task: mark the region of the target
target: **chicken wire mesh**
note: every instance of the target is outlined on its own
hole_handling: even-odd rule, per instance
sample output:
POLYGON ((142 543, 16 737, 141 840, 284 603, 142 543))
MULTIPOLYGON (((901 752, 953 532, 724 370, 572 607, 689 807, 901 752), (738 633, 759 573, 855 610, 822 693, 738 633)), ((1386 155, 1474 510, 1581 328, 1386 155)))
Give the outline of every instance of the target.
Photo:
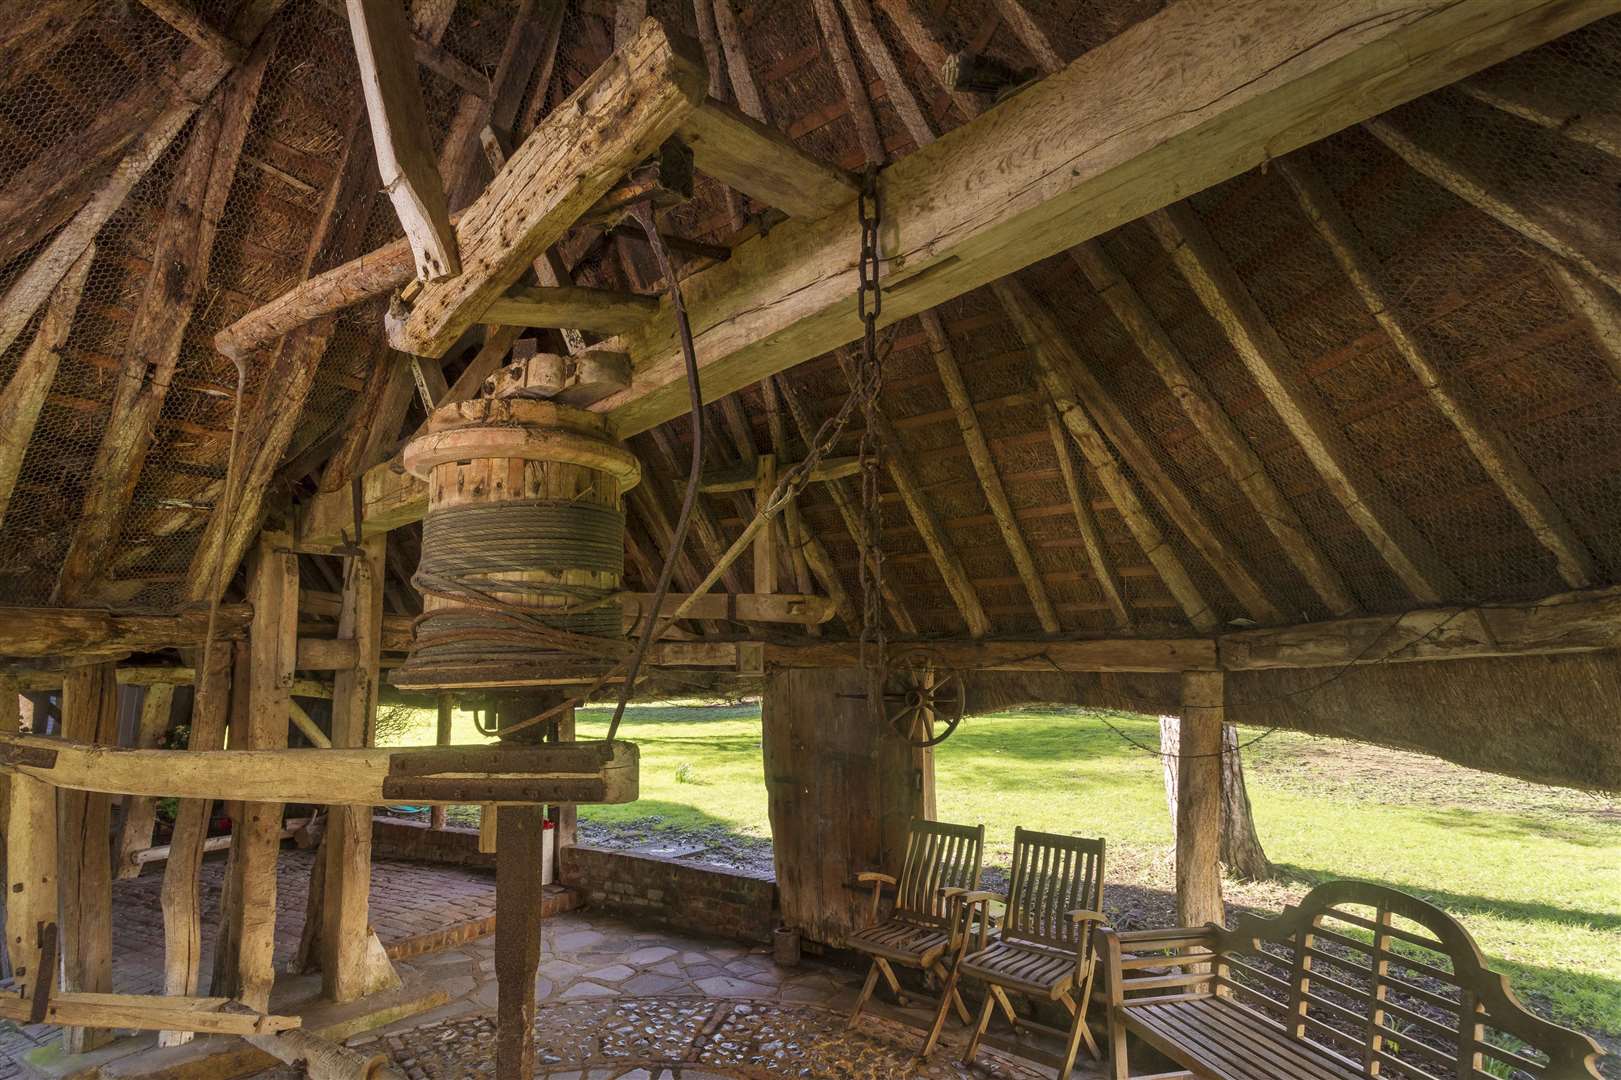
MULTIPOLYGON (((1621 502, 1616 466, 1617 360, 1571 302, 1543 249, 1406 162, 1368 133, 1353 128, 1302 152, 1369 244, 1421 347, 1548 492, 1596 563, 1595 585, 1613 580, 1621 502)), ((182 600, 198 535, 220 498, 236 372, 209 344, 214 332, 303 278, 322 207, 359 122, 352 47, 337 4, 292 0, 275 17, 276 42, 176 367, 108 569, 104 602, 164 609, 182 600)), ((1334 425, 1354 464, 1393 501, 1458 580, 1446 599, 1502 600, 1545 595, 1565 587, 1552 557, 1376 323, 1277 171, 1260 168, 1194 197, 1189 204, 1284 345, 1278 369, 1334 425)), ((1546 219, 1614 237, 1621 155, 1592 118, 1617 115, 1621 21, 1611 18, 1399 110, 1388 118, 1546 219)), ((96 235, 97 256, 0 535, 0 586, 11 603, 49 603, 81 508, 165 210, 192 128, 186 127, 96 235)), ((1020 274, 1166 471, 1289 622, 1331 615, 1224 463, 1067 254, 1020 274)), ((1098 241, 1232 422, 1365 611, 1401 611, 1416 600, 1335 495, 1201 300, 1146 226, 1133 222, 1098 241)), ((1080 535, 1026 344, 988 289, 939 307, 1002 483, 1066 633, 1107 634, 1117 621, 1080 535)), ((198 48, 136 3, 98 2, 52 47, 0 76, 0 191, 76 145, 100 113, 166 85, 198 48)), ((895 330, 883 401, 907 460, 999 636, 1039 632, 1029 594, 992 514, 921 326, 908 319, 895 330)), ((924 6, 913 0, 839 0, 831 7, 866 10, 904 85, 887 86, 853 20, 840 18, 890 160, 917 145, 897 98, 915 96, 931 135, 945 132, 979 110, 944 91, 918 44, 919 27, 943 48, 987 55, 1014 73, 1040 67, 1039 42, 995 0, 924 6)), ((765 119, 817 156, 854 170, 866 165, 854 109, 830 60, 815 4, 764 0, 731 7, 743 48, 725 56, 721 95, 738 101, 757 85, 765 119)), ((390 371, 377 305, 361 305, 339 317, 286 458, 317 451, 358 421, 362 389, 390 371)), ((1186 630, 1185 615, 1074 443, 1066 446, 1137 630, 1186 630)), ((925 633, 961 634, 964 622, 907 505, 890 489, 881 504, 888 575, 925 633)), ((614 48, 615 4, 567 4, 554 69, 530 80, 513 110, 517 137, 585 79, 614 48)), ((412 5, 418 29, 471 71, 494 73, 516 13, 543 19, 551 6, 440 2, 412 5)), ((1160 2, 1028 0, 1022 7, 1060 61, 1068 61, 1161 9, 1160 2)), ((666 213, 666 229, 696 239, 733 245, 770 228, 767 206, 700 176, 694 200, 666 213)), ((649 254, 636 244, 577 234, 563 243, 577 283, 649 291, 659 286, 649 254)), ((1124 461, 1122 470, 1200 593, 1227 624, 1253 617, 1124 461)), ((815 485, 803 498, 804 517, 854 591, 857 547, 829 491, 815 485)), ((834 359, 822 356, 786 376, 816 422, 835 411, 849 389, 834 359)), ((711 419, 717 455, 730 462, 771 445, 763 396, 742 391, 751 449, 711 419)), ((468 93, 452 79, 421 69, 433 130, 444 139, 468 93)), ((400 235, 391 207, 377 192, 343 212, 366 214, 366 249, 400 235)), ((701 31, 691 0, 653 0, 648 11, 689 36, 701 31)), ((0 289, 10 288, 48 240, 48 233, 7 254, 0 289)), ((724 531, 743 526, 747 498, 705 496, 724 531)), ((267 394, 268 355, 249 364, 246 410, 267 394)), ((237 4, 211 0, 199 12, 215 29, 227 28, 237 4)), ((31 323, 0 360, 7 379, 34 331, 31 323)), ((282 501, 307 489, 305 478, 286 476, 273 495, 282 501)), ((477 191, 489 174, 478 160, 466 192, 477 191)), ((856 424, 832 453, 855 453, 856 424)), ((699 273, 708 261, 686 257, 679 273, 699 273)), ((686 421, 670 425, 678 451, 686 421)))

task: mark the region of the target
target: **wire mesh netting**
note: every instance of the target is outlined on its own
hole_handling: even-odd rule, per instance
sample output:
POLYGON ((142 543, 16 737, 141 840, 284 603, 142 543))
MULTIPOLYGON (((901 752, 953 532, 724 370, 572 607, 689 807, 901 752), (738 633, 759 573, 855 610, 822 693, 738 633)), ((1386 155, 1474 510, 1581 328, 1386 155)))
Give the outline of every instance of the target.
MULTIPOLYGON (((1452 172, 1432 176, 1369 132, 1351 128, 1299 153, 1356 227, 1423 356, 1546 493, 1592 563, 1592 585, 1610 582, 1621 556, 1616 333, 1595 332, 1574 286, 1615 305, 1613 288, 1570 256, 1618 231, 1621 20, 1611 18, 1397 110, 1384 119, 1452 172), (1560 256, 1533 238, 1552 234, 1571 244, 1560 256)), ((1502 479, 1379 324, 1279 171, 1262 167, 1192 197, 1189 207, 1279 343, 1265 362, 1330 428, 1334 452, 1362 487, 1395 508, 1452 578, 1446 600, 1508 600, 1546 595, 1573 584, 1502 479)), ((221 498, 236 372, 209 344, 214 332, 324 267, 324 211, 350 153, 370 157, 348 30, 336 3, 291 0, 273 17, 271 54, 208 258, 208 270, 94 600, 161 610, 183 600, 200 532, 221 498)), ((966 121, 992 101, 948 93, 933 63, 957 51, 989 59, 1015 81, 1039 70, 1048 51, 1064 63, 1161 10, 1153 0, 1027 1, 1023 25, 997 0, 931 5, 909 0, 836 0, 837 26, 824 26, 813 3, 698 1, 739 35, 716 82, 723 97, 749 104, 757 86, 762 118, 818 157, 856 171, 865 165, 861 100, 852 101, 826 46, 829 30, 845 35, 888 161, 966 121), (895 60, 901 82, 886 81, 874 45, 895 60)), ((96 234, 96 257, 0 533, 0 588, 12 603, 51 603, 121 379, 151 380, 160 358, 130 355, 154 256, 199 121, 189 120, 96 234)), ((1198 593, 1228 624, 1258 615, 1154 494, 1143 467, 1163 473, 1287 622, 1333 615, 1235 470, 1068 253, 1019 275, 1147 449, 1147 459, 1112 444, 1119 467, 1198 593)), ((0 234, 0 291, 15 286, 69 214, 39 179, 96 142, 100 117, 156 116, 207 55, 137 3, 81 4, 80 15, 0 77, 0 200, 35 191, 41 212, 0 234)), ((1097 247, 1119 270, 1364 611, 1398 611, 1419 601, 1262 384, 1231 334, 1147 225, 1133 222, 1100 238, 1097 247)), ((1066 633, 1107 634, 1119 622, 1076 521, 1029 348, 993 293, 979 289, 938 308, 1019 528, 1066 633)), ((909 318, 894 329, 883 403, 910 471, 999 636, 1039 633, 1035 608, 993 512, 922 326, 909 318)), ((273 489, 274 501, 304 495, 324 453, 365 418, 366 390, 400 363, 381 343, 381 307, 370 303, 339 316, 285 458, 303 463, 273 489)), ((1071 441, 1082 497, 1139 630, 1186 630, 1186 615, 1093 466, 1071 441)), ((517 139, 593 72, 614 48, 616 4, 567 4, 554 66, 535 66, 509 110, 517 139)), ((891 484, 881 504, 887 575, 924 633, 961 634, 965 623, 914 514, 891 484)), ((416 27, 466 73, 495 74, 519 13, 546 20, 550 4, 414 3, 416 27)), ((671 234, 732 246, 770 229, 769 207, 700 175, 693 200, 664 214, 671 234)), ((576 283, 653 292, 661 282, 645 246, 578 230, 560 245, 576 283)), ((716 460, 735 463, 772 447, 766 399, 752 387, 740 392, 744 432, 710 407, 716 460)), ((832 492, 816 484, 802 498, 805 519, 854 592, 858 548, 832 492)), ((836 358, 824 355, 784 377, 815 423, 835 412, 849 390, 836 358)), ((442 64, 420 76, 435 136, 448 142, 473 96, 442 64)), ((400 235, 391 206, 375 186, 326 222, 361 224, 356 254, 400 235)), ((674 454, 637 444, 669 477, 658 488, 673 506, 687 431, 684 419, 669 426, 674 454)), ((268 349, 249 363, 245 412, 278 396, 268 349)), ((703 30, 692 0, 653 0, 648 12, 690 36, 703 30)), ((739 494, 704 496, 723 532, 741 528, 751 501, 739 494)), ((458 202, 482 187, 489 168, 476 152, 450 181, 458 202)), ((198 8, 208 25, 227 33, 243 5, 211 0, 198 8)), ((390 542, 397 580, 409 575, 415 539, 404 529, 390 542)), ((38 314, 0 358, 7 380, 33 336, 38 314)), ((656 565, 659 528, 632 521, 656 565)), ((831 452, 855 454, 858 421, 831 452)), ((711 260, 685 254, 679 272, 700 273, 711 260)), ((103 175, 130 147, 109 143, 103 175)), ((694 537, 688 554, 702 568, 709 551, 694 537)), ((805 452, 791 422, 784 455, 805 452)))

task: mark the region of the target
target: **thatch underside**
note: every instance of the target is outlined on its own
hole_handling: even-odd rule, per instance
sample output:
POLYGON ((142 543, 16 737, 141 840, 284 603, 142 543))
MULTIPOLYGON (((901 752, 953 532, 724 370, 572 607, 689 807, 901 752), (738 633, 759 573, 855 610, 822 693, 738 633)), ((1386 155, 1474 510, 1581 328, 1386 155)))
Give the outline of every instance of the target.
MULTIPOLYGON (((1306 149, 1015 275, 1096 382, 1088 413, 1113 412, 1140 435, 1146 461, 1105 430, 1145 514, 1132 521, 1095 461, 1052 432, 1031 343, 993 289, 979 289, 935 308, 996 474, 982 475, 929 326, 910 318, 896 328, 881 402, 916 481, 996 639, 1203 634, 1187 595, 1196 593, 1215 628, 1529 599, 1616 583, 1621 569, 1621 219, 1621 16, 1613 16, 1306 149), (1298 177, 1314 178, 1381 286, 1387 309, 1358 288, 1298 177), (1154 490, 1174 486, 1209 531, 1199 539, 1154 490), (1234 303, 1261 323, 1260 356, 1235 329, 1234 303), (1397 559, 1368 524, 1369 506, 1405 550, 1397 559), (1122 320, 1121 289, 1135 297, 1151 329, 1122 320), (1102 540, 1092 551, 1077 520, 1076 495, 1102 540), (1167 554, 1186 572, 1182 590, 1167 583, 1167 554), (1011 526, 994 512, 998 485, 1012 510, 1011 526), (1349 494, 1325 461, 1353 476, 1349 494)), ((217 195, 217 222, 193 222, 187 177, 211 137, 207 110, 187 122, 95 234, 95 256, 0 523, 0 592, 7 602, 172 611, 198 596, 199 546, 209 519, 220 514, 236 372, 210 345, 213 333, 334 262, 345 229, 354 255, 401 235, 374 173, 346 24, 323 0, 288 0, 265 30, 262 81, 244 89, 239 73, 206 90, 207 108, 243 107, 241 148, 217 195), (171 348, 153 324, 185 326, 171 348), (97 470, 109 459, 124 469, 111 484, 97 470)), ((942 90, 932 49, 974 51, 1018 71, 1071 60, 1162 10, 1153 0, 1023 1, 1036 37, 1006 21, 1007 0, 847 0, 843 8, 874 9, 876 39, 844 20, 869 101, 847 94, 811 5, 696 0, 736 15, 739 36, 714 87, 824 160, 852 170, 867 162, 867 120, 890 159, 972 118, 986 103, 942 90), (899 64, 888 86, 872 45, 899 64)), ((1621 772, 1616 660, 1601 654, 1364 667, 1336 679, 1319 670, 1234 675, 1229 718, 1385 743, 1546 782, 1614 787, 1621 772)), ((0 38, 0 290, 11 301, 51 245, 207 54, 139 3, 44 0, 41 16, 0 38)), ((386 455, 422 421, 372 302, 338 317, 266 490, 265 512, 282 514, 386 455)), ((510 6, 545 24, 553 0, 512 4, 413 4, 418 35, 437 44, 441 63, 420 73, 455 209, 487 183, 466 73, 487 79, 516 40, 510 6)), ((790 404, 813 426, 835 411, 849 390, 835 356, 822 356, 708 407, 716 467, 805 452, 790 404)), ((881 519, 887 577, 917 637, 963 638, 971 626, 913 512, 887 480, 881 519)), ((555 48, 501 108, 519 139, 611 54, 618 4, 594 0, 566 7, 555 48)), ((689 424, 682 418, 633 439, 656 505, 632 512, 627 588, 649 590, 683 479, 689 424)), ((981 675, 982 705, 1047 697, 1104 702, 1130 678, 1121 706, 1177 699, 1169 678, 981 675)), ((653 294, 662 284, 645 248, 577 229, 558 248, 576 284, 653 294)), ((764 206, 701 176, 694 200, 664 217, 671 234, 735 248, 761 231, 764 206)), ((858 546, 833 492, 814 484, 801 499, 802 516, 852 595, 858 595, 858 546)), ((389 534, 387 610, 414 615, 418 526, 389 534)), ((288 390, 269 350, 249 361, 243 416, 288 390)), ((702 497, 723 543, 752 516, 751 500, 738 493, 702 497)), ((213 34, 230 35, 253 3, 209 0, 195 9, 213 34)), ((12 380, 43 320, 34 315, 0 351, 0 381, 12 380)), ((306 555, 300 571, 310 593, 341 591, 340 562, 306 555)), ((691 0, 653 0, 649 12, 693 36, 702 29, 691 0)), ((444 358, 451 384, 479 345, 471 340, 444 358)), ((701 570, 715 554, 697 533, 686 552, 701 570)), ((855 454, 859 422, 831 453, 855 454)), ((710 261, 693 254, 679 272, 700 274, 710 261)))

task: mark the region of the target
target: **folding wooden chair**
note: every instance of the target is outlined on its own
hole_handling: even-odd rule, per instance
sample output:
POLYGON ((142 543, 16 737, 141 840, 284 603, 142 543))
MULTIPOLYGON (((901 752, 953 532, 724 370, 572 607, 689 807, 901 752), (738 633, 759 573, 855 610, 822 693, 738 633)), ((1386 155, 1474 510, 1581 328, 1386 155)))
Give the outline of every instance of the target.
MULTIPOLYGON (((872 871, 858 875, 859 882, 872 884, 871 926, 852 935, 847 944, 873 958, 865 983, 849 1020, 854 1022, 873 993, 880 973, 903 1005, 906 1000, 892 966, 898 963, 930 973, 945 981, 949 977, 942 958, 961 955, 960 943, 966 932, 959 899, 979 887, 983 849, 984 826, 966 826, 916 819, 910 825, 907 850, 900 879, 872 871), (879 921, 880 895, 885 884, 896 888, 896 903, 889 919, 879 921)), ((968 1010, 949 982, 941 1004, 942 1014, 950 1001, 965 1024, 970 1021, 968 1010)))
MULTIPOLYGON (((1094 928, 1107 920, 1101 912, 1105 841, 1015 829, 1011 884, 1006 898, 985 891, 956 898, 964 913, 963 924, 969 926, 968 913, 997 899, 1007 906, 996 938, 987 940, 988 912, 981 912, 977 947, 952 965, 946 991, 922 1053, 931 1054, 945 1022, 945 1000, 957 994, 956 981, 965 975, 988 983, 987 997, 963 1060, 971 1063, 998 1003, 1015 1029, 1026 1027, 1067 1036, 1066 1056, 1058 1080, 1068 1080, 1082 1040, 1095 1060, 1101 1055, 1085 1021, 1095 967, 1094 928), (1011 989, 1035 998, 1060 1002, 1072 1016, 1068 1033, 1018 1018, 1006 991, 1011 989)), ((965 932, 959 946, 966 951, 969 935, 965 932)))

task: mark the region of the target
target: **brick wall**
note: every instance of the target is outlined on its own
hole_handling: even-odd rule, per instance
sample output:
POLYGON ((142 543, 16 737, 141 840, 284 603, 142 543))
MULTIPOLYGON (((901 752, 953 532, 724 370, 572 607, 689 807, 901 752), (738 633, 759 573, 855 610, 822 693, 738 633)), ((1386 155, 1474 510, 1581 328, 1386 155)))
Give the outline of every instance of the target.
POLYGON ((375 858, 391 858, 422 861, 444 864, 494 868, 496 856, 478 852, 478 829, 451 827, 441 830, 431 830, 425 820, 420 822, 395 818, 373 817, 373 854, 375 858))
POLYGON ((578 890, 589 905, 686 930, 757 943, 768 943, 778 923, 775 880, 769 875, 758 875, 683 861, 578 845, 565 848, 562 854, 562 882, 578 890))

